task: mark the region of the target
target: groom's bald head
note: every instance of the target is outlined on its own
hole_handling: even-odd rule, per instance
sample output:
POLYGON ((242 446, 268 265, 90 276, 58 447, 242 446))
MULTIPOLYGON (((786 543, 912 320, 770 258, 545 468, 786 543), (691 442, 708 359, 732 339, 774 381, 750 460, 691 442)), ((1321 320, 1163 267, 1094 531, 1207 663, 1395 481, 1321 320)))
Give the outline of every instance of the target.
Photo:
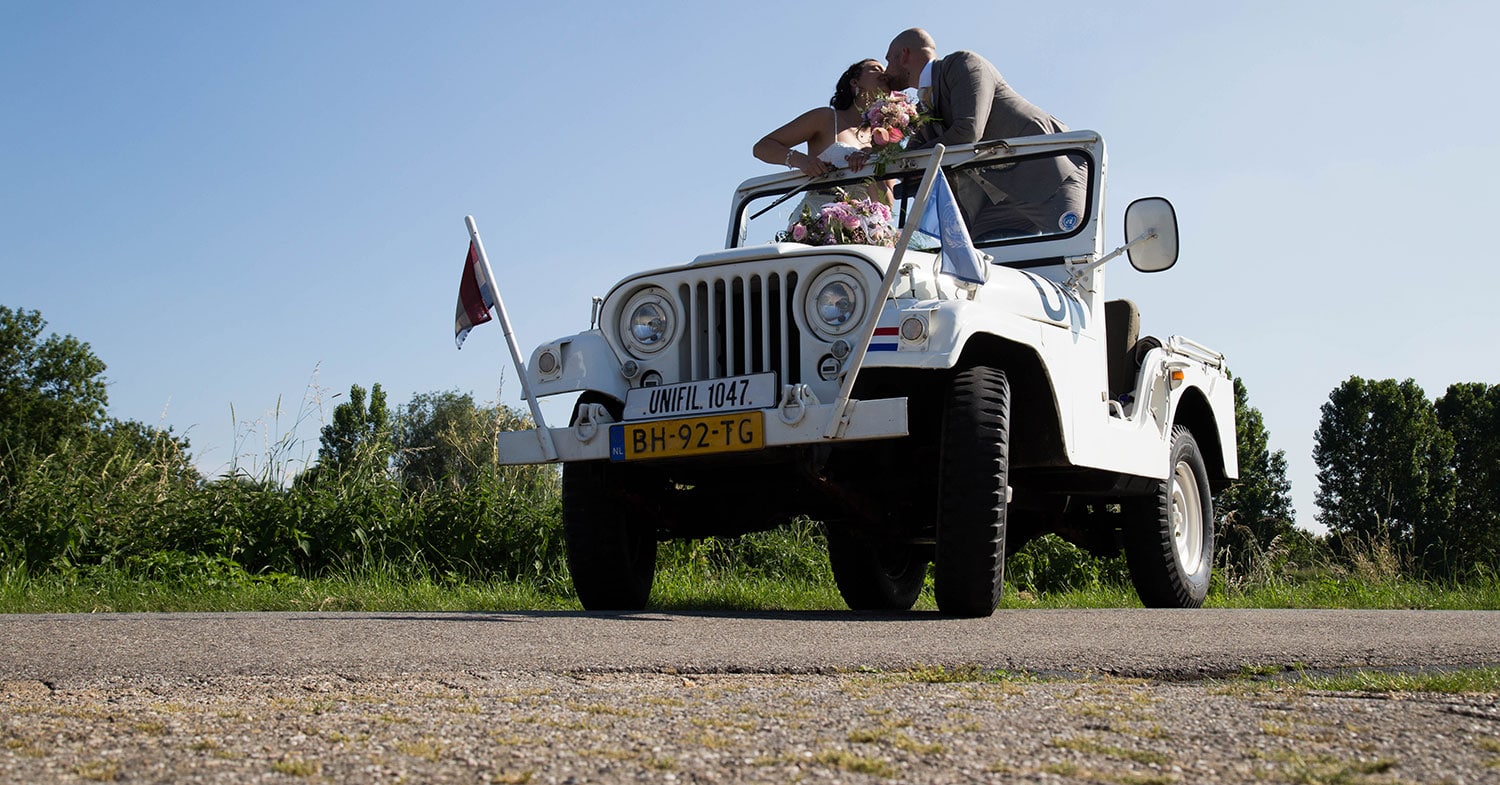
POLYGON ((937 59, 935 42, 925 30, 920 28, 910 28, 900 33, 892 40, 888 49, 886 71, 887 79, 893 89, 897 90, 916 87, 922 70, 928 62, 937 59))
POLYGON ((936 46, 932 37, 923 28, 910 28, 897 35, 893 40, 891 46, 896 47, 916 49, 925 49, 935 54, 936 46))

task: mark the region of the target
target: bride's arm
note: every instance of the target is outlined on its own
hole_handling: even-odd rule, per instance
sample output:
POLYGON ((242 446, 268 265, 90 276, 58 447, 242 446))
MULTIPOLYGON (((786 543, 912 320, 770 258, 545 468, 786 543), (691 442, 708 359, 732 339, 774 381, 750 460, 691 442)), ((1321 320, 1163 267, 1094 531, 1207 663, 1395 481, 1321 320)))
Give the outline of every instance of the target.
POLYGON ((797 145, 807 143, 810 149, 822 138, 824 129, 832 127, 832 119, 828 116, 833 110, 824 106, 806 112, 765 136, 754 145, 753 153, 756 158, 767 163, 792 166, 811 176, 821 175, 836 168, 826 162, 794 149, 797 145))

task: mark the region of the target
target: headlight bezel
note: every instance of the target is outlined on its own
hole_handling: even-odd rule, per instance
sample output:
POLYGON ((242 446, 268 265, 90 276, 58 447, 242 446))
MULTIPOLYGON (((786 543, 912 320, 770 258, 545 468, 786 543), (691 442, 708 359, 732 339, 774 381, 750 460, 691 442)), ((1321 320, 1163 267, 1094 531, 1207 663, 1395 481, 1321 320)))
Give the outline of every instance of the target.
POLYGON ((834 265, 820 272, 807 288, 804 303, 804 317, 810 329, 819 337, 827 341, 832 341, 849 335, 865 319, 869 297, 865 280, 854 267, 846 265, 834 265), (852 304, 842 322, 836 324, 825 319, 820 306, 826 289, 840 285, 848 288, 852 304))
POLYGON ((637 359, 643 360, 656 356, 675 341, 680 322, 674 303, 666 290, 658 286, 647 286, 633 293, 625 302, 619 313, 616 327, 622 344, 627 351, 637 359), (632 329, 635 325, 637 312, 652 306, 660 310, 664 324, 660 332, 661 337, 652 342, 642 341, 632 329))

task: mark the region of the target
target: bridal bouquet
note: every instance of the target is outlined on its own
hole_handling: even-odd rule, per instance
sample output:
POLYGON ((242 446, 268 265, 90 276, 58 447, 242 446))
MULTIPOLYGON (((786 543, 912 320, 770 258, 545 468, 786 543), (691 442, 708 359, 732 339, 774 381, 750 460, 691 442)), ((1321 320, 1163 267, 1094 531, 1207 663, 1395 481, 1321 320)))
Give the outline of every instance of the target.
POLYGON ((825 204, 815 212, 810 207, 804 207, 801 217, 786 230, 778 234, 777 241, 790 241, 812 245, 861 244, 894 247, 898 235, 892 225, 892 212, 886 204, 870 199, 846 198, 825 204))
POLYGON ((916 126, 927 120, 904 92, 893 92, 875 102, 864 112, 862 125, 870 130, 874 155, 871 159, 875 165, 875 175, 884 176, 887 165, 903 152, 903 142, 916 126))

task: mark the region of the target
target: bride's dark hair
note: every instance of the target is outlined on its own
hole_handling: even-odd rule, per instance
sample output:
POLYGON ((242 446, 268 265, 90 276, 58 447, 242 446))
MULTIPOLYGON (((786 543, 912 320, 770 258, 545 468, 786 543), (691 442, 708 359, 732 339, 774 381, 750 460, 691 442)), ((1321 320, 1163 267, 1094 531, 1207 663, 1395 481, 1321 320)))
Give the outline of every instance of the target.
POLYGON ((872 58, 859 61, 849 67, 838 80, 835 92, 828 104, 837 110, 844 110, 852 107, 857 95, 857 91, 851 83, 859 77, 864 65, 871 62, 880 63, 876 60, 872 58))

